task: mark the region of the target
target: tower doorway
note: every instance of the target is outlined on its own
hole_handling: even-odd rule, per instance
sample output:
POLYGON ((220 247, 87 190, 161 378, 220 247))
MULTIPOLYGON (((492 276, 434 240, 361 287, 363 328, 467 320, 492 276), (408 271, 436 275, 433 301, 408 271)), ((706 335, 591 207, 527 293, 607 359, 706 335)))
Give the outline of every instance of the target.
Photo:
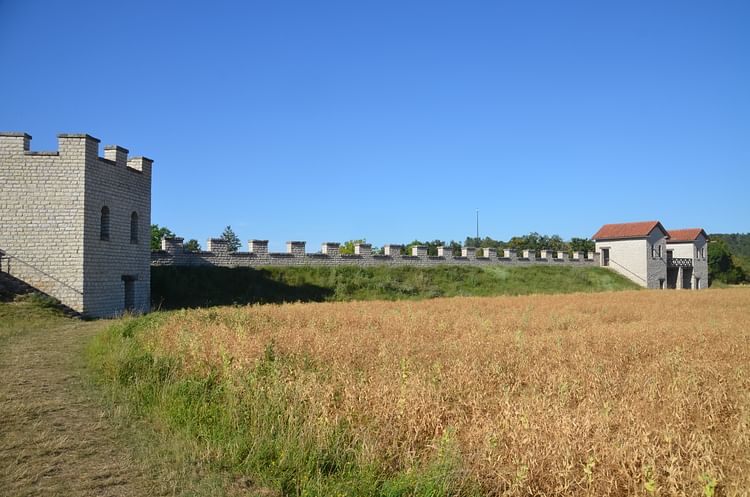
POLYGON ((122 280, 124 284, 124 312, 133 312, 135 309, 135 285, 136 277, 131 275, 123 275, 122 280))

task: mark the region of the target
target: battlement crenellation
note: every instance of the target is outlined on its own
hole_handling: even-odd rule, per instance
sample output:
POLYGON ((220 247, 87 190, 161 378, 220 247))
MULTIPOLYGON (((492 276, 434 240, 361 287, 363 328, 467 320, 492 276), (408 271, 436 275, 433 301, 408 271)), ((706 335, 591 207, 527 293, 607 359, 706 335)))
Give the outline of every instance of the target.
MULTIPOLYGON (((31 134, 19 132, 0 132, 0 227, 0 245, 14 261, 6 270, 37 289, 54 297, 70 308, 89 316, 115 316, 125 311, 146 312, 150 309, 150 230, 152 161, 145 157, 128 157, 129 150, 117 145, 106 145, 100 157, 100 140, 88 134, 60 133, 57 137, 57 151, 32 151, 31 134)), ((164 244, 165 253, 183 251, 182 240, 164 244)))
POLYGON ((402 254, 403 244, 386 244, 383 248, 383 254, 373 254, 371 244, 361 243, 354 244, 354 254, 342 254, 340 242, 323 242, 319 253, 306 253, 306 241, 286 241, 286 253, 268 252, 268 240, 248 240, 248 252, 231 252, 226 241, 220 238, 212 238, 207 241, 207 251, 191 252, 185 250, 182 237, 162 238, 160 251, 152 252, 152 266, 178 266, 209 265, 228 267, 241 267, 325 265, 331 266, 340 265, 368 266, 383 265, 401 265, 432 266, 448 264, 475 265, 521 265, 536 264, 590 266, 598 263, 598 254, 574 252, 572 258, 563 252, 544 249, 538 258, 533 250, 523 250, 523 257, 517 257, 514 249, 504 249, 500 256, 495 248, 482 248, 483 256, 477 256, 477 247, 462 247, 460 256, 454 256, 450 246, 437 247, 438 256, 429 255, 427 246, 419 245, 411 247, 411 254, 402 254))
POLYGON ((88 161, 100 166, 114 166, 133 173, 150 174, 153 161, 146 157, 139 156, 128 158, 129 149, 116 145, 105 145, 104 150, 104 157, 99 156, 99 148, 100 140, 88 134, 68 133, 57 134, 58 146, 58 151, 31 151, 31 144, 32 136, 23 132, 0 132, 0 156, 22 158, 33 161, 36 157, 40 160, 56 157, 70 161, 79 160, 88 161))

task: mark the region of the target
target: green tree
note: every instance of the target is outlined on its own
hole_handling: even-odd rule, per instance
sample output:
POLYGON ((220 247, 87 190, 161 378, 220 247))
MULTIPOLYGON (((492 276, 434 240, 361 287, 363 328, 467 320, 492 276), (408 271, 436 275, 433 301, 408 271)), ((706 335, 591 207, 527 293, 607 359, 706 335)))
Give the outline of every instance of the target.
POLYGON ((507 244, 509 248, 514 249, 518 252, 525 250, 532 250, 537 251, 544 249, 548 249, 558 251, 570 251, 569 245, 563 241, 559 235, 542 235, 536 232, 532 232, 527 235, 521 236, 515 236, 511 238, 507 244))
POLYGON ((576 252, 593 252, 595 249, 595 245, 594 241, 586 238, 580 238, 572 237, 569 243, 569 247, 571 251, 576 252))
POLYGON ((222 234, 220 238, 227 242, 229 252, 234 252, 238 251, 241 246, 241 242, 239 238, 236 234, 232 229, 230 225, 227 225, 222 234))
POLYGON ((735 233, 733 234, 710 234, 709 237, 712 241, 719 240, 723 240, 727 245, 732 255, 736 257, 738 256, 747 258, 750 257, 750 233, 735 233))
POLYGON ((730 284, 735 284, 747 281, 747 276, 741 267, 735 265, 731 252, 727 243, 721 239, 709 242, 708 247, 709 284, 715 280, 730 284))
POLYGON ((184 249, 189 252, 196 252, 201 251, 201 247, 199 242, 195 239, 189 239, 184 245, 184 249))
POLYGON ((151 224, 151 235, 150 246, 151 250, 161 250, 161 241, 163 237, 175 237, 174 233, 167 227, 161 227, 156 224, 151 224))
POLYGON ((355 240, 350 240, 345 242, 340 245, 339 249, 339 253, 343 255, 355 255, 355 245, 358 244, 366 243, 366 239, 357 239, 355 240))
POLYGON ((461 245, 458 241, 452 240, 451 240, 448 245, 450 247, 452 256, 453 255, 460 255, 462 246, 461 245))
POLYGON ((547 248, 552 250, 561 251, 569 251, 569 247, 567 243, 565 243, 559 235, 553 235, 549 236, 542 236, 542 244, 547 246, 542 248, 547 248))
POLYGON ((407 255, 412 255, 412 247, 417 246, 427 246, 427 254, 430 256, 437 256, 437 247, 444 245, 444 241, 436 239, 432 241, 425 241, 423 242, 415 239, 411 243, 407 244, 402 247, 402 254, 407 255))
POLYGON ((470 247, 481 248, 494 248, 498 250, 505 249, 506 243, 500 240, 496 240, 490 237, 479 238, 475 237, 467 237, 465 241, 464 246, 470 247))
POLYGON ((446 246, 446 245, 445 241, 437 239, 424 243, 427 247, 429 257, 430 256, 437 256, 437 248, 441 246, 446 246))
POLYGON ((513 236, 508 242, 508 247, 519 253, 524 250, 532 250, 537 251, 543 248, 548 248, 546 247, 542 247, 542 236, 535 232, 530 233, 530 234, 522 236, 513 236))

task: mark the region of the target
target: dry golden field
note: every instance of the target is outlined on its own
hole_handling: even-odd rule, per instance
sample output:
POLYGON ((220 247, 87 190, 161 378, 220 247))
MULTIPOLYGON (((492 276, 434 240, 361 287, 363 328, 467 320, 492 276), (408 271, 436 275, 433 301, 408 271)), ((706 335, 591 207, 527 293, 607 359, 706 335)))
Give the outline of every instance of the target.
POLYGON ((180 357, 185 375, 199 375, 216 370, 242 394, 242 375, 270 356, 283 365, 278 373, 309 437, 325 437, 342 424, 351 432, 359 464, 376 463, 397 472, 449 459, 454 477, 491 495, 749 495, 750 471, 750 290, 737 289, 699 291, 649 291, 543 296, 438 299, 416 302, 363 302, 273 305, 185 311, 170 314, 162 325, 143 334, 140 341, 154 354, 180 357))

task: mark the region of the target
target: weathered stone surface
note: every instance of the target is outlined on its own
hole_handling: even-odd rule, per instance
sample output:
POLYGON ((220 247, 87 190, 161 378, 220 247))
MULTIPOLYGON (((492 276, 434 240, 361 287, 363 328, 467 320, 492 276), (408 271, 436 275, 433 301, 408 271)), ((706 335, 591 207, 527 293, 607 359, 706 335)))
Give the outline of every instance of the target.
POLYGON ((122 314, 126 304, 126 277, 132 289, 128 303, 134 311, 146 312, 150 305, 150 236, 151 160, 140 157, 128 160, 126 148, 114 146, 105 146, 105 158, 98 156, 99 140, 86 134, 59 134, 57 152, 30 152, 30 135, 19 133, 0 133, 0 248, 4 253, 1 269, 59 300, 65 305, 86 315, 101 317, 122 314), (102 209, 105 205, 109 210, 109 237, 101 238, 102 209), (131 217, 136 213, 135 233, 131 234, 131 217))

